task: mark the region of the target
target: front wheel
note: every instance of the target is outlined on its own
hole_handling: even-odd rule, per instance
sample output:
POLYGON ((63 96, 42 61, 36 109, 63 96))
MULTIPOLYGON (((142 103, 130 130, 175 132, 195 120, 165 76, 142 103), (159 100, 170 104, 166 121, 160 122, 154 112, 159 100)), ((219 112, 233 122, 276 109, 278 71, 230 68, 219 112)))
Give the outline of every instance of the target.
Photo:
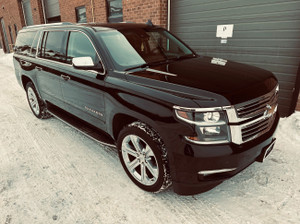
POLYGON ((30 107, 33 113, 37 118, 41 119, 45 119, 51 117, 51 116, 47 111, 46 105, 38 95, 36 90, 32 82, 28 82, 26 85, 26 89, 27 99, 30 107))
POLYGON ((151 192, 159 192, 171 185, 171 180, 169 172, 167 157, 167 152, 161 139, 157 133, 145 124, 140 122, 134 122, 126 127, 120 132, 118 140, 118 147, 119 157, 123 167, 132 181, 143 190, 151 192))

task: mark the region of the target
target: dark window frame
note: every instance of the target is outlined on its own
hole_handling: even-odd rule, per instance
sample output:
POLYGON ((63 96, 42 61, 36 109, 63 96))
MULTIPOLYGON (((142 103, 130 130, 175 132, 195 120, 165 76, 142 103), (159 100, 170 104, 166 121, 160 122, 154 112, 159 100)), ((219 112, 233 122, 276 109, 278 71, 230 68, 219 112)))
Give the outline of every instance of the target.
POLYGON ((18 31, 17 25, 15 24, 14 23, 15 36, 16 37, 17 37, 18 31))
POLYGON ((8 25, 8 29, 10 36, 11 44, 14 44, 14 41, 12 31, 11 25, 8 25))
POLYGON ((79 6, 75 8, 76 20, 77 23, 83 23, 87 23, 86 10, 86 9, 85 5, 81 5, 83 6, 79 6), (81 22, 80 22, 79 17, 79 10, 81 9, 85 9, 85 21, 81 22))
POLYGON ((107 15, 107 19, 109 23, 122 22, 123 22, 123 5, 122 0, 106 0, 107 15), (116 17, 118 18, 113 18, 113 15, 111 15, 111 7, 110 2, 114 2, 112 1, 120 1, 122 5, 121 12, 122 16, 116 17))

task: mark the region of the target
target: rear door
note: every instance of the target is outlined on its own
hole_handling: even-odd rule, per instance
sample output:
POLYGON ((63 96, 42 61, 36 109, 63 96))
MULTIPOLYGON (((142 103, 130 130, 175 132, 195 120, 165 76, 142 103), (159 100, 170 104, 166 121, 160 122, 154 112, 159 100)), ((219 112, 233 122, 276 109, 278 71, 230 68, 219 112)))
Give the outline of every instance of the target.
POLYGON ((87 70, 81 69, 77 69, 72 66, 72 59, 75 57, 81 57, 90 56, 96 64, 100 63, 100 58, 91 40, 88 35, 80 31, 71 31, 69 34, 67 50, 67 62, 70 66, 65 66, 64 76, 65 80, 62 80, 62 91, 64 100, 68 105, 68 111, 78 117, 99 128, 104 129, 105 125, 104 102, 104 96, 105 88, 103 80, 104 76, 100 75, 98 71, 87 70))
POLYGON ((68 32, 66 31, 61 31, 45 31, 41 39, 40 44, 38 55, 39 59, 36 66, 37 73, 36 78, 37 76, 38 87, 41 95, 43 99, 64 109, 65 109, 65 105, 63 101, 62 92, 60 84, 64 68, 66 65, 66 49, 65 49, 68 32))

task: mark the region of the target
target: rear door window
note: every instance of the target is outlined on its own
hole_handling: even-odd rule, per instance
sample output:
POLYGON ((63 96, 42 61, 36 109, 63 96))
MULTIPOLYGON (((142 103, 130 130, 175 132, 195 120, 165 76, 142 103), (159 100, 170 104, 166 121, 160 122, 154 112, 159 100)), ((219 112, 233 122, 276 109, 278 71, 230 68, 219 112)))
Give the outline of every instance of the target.
POLYGON ((65 47, 66 39, 68 32, 64 31, 48 31, 50 32, 44 34, 41 53, 40 55, 44 58, 60 62, 65 62, 66 60, 66 49, 65 47))
POLYGON ((72 64, 72 59, 75 57, 85 57, 90 56, 93 60, 95 65, 99 63, 99 59, 97 55, 96 51, 93 46, 91 42, 88 37, 84 34, 80 32, 70 32, 67 51, 67 63, 72 64))
POLYGON ((31 53, 31 49, 33 41, 37 32, 35 31, 31 31, 27 32, 21 32, 18 34, 14 49, 15 53, 27 56, 33 56, 31 53))

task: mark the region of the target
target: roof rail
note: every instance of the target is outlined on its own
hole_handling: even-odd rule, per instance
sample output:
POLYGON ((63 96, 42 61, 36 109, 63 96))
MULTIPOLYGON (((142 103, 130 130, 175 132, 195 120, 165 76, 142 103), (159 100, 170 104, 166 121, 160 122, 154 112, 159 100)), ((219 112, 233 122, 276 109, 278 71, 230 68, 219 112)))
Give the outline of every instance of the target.
POLYGON ((59 23, 50 23, 46 24, 32 25, 24 27, 25 28, 34 28, 43 27, 52 26, 67 25, 73 25, 73 23, 69 22, 61 22, 59 23))

